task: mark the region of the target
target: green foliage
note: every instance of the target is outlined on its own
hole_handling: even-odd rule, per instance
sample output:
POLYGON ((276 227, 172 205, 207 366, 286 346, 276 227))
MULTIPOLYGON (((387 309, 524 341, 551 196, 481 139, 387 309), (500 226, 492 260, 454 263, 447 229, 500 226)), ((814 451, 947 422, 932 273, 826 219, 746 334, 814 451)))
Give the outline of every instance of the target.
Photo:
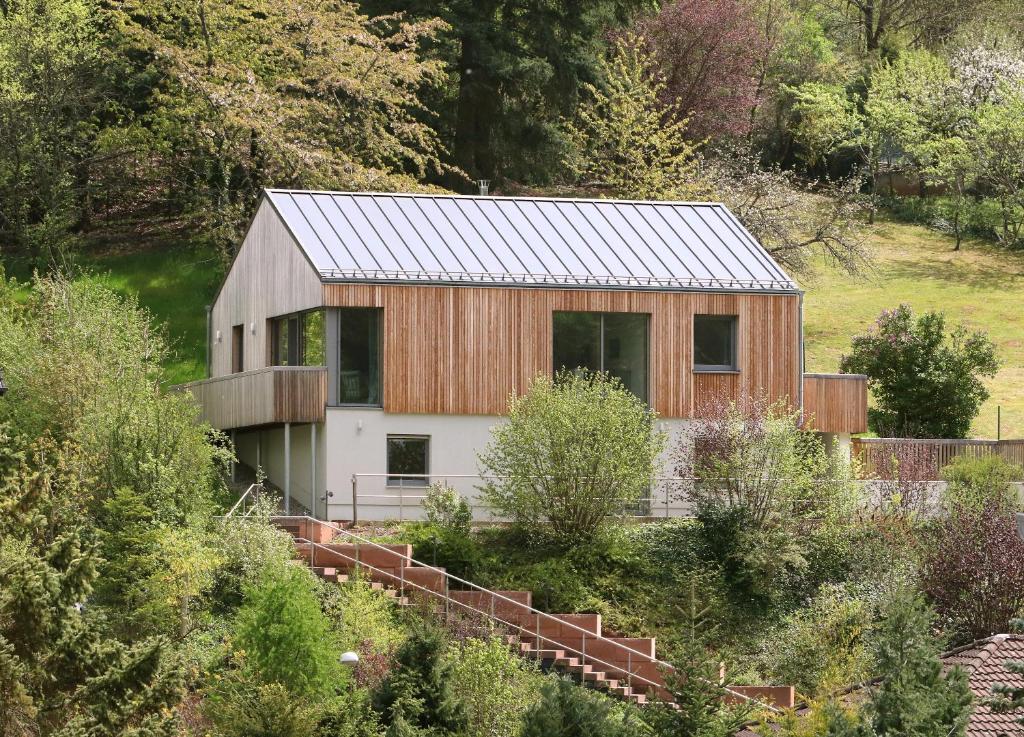
POLYGON ((880 626, 874 655, 881 684, 872 689, 866 712, 871 734, 880 737, 896 737, 911 734, 927 737, 963 737, 971 710, 972 698, 966 675, 962 669, 954 668, 944 675, 939 655, 942 648, 932 633, 934 616, 921 597, 905 591, 891 601, 880 626))
POLYGON ((809 605, 786 616, 775 632, 765 640, 758 657, 761 669, 770 677, 772 682, 793 685, 801 695, 818 698, 827 697, 851 685, 865 681, 871 672, 872 663, 868 647, 872 614, 870 606, 862 599, 852 597, 839 587, 832 586, 822 589, 809 605))
POLYGON ((393 601, 384 594, 373 589, 369 581, 359 576, 352 576, 350 581, 344 586, 321 585, 319 592, 322 608, 334 627, 340 651, 356 651, 365 659, 369 653, 390 654, 406 636, 403 624, 396 615, 393 601))
POLYGON ((584 99, 577 110, 575 121, 565 124, 571 153, 565 164, 579 184, 603 186, 616 196, 637 199, 694 199, 699 188, 697 184, 699 167, 695 146, 686 138, 687 121, 676 119, 676 109, 658 103, 666 84, 655 75, 653 62, 636 37, 616 41, 611 57, 601 67, 602 87, 584 84, 584 99))
POLYGON ((656 473, 657 459, 664 445, 664 436, 654 428, 656 415, 618 380, 607 375, 563 371, 554 379, 538 375, 525 395, 510 399, 508 422, 495 426, 491 441, 478 458, 484 475, 491 478, 483 488, 484 498, 502 515, 511 519, 523 532, 535 539, 550 534, 563 546, 594 540, 612 516, 621 512, 627 505, 645 496, 656 473))
POLYGON ((374 695, 374 709, 380 714, 382 723, 387 726, 387 737, 438 737, 464 734, 468 724, 467 712, 451 679, 452 663, 444 657, 446 642, 438 630, 424 627, 412 633, 396 654, 395 667, 374 695))
POLYGON ((172 734, 174 723, 172 708, 180 697, 182 677, 166 640, 157 637, 129 647, 105 635, 101 619, 91 616, 89 599, 98 575, 96 544, 75 507, 83 495, 78 476, 63 464, 69 450, 42 442, 28 447, 11 439, 0 425, 0 731, 12 735, 77 735, 153 737, 172 734))
POLYGON ((1021 502, 1015 483, 1024 480, 1024 469, 997 455, 992 454, 978 457, 959 455, 949 464, 942 469, 942 478, 948 482, 944 495, 946 506, 966 509, 979 510, 986 505, 992 503, 1010 509, 1018 508, 1021 502))
POLYGON ((916 317, 909 306, 904 304, 893 310, 885 310, 868 332, 853 338, 851 351, 840 360, 840 369, 845 372, 866 374, 875 402, 869 410, 869 423, 878 435, 892 437, 965 438, 981 405, 990 396, 981 378, 994 376, 999 366, 994 345, 982 331, 971 332, 960 324, 947 332, 944 314, 930 311, 916 317))
POLYGON ((282 683, 265 683, 251 672, 236 670, 221 678, 208 693, 204 706, 204 714, 215 725, 218 734, 224 737, 306 737, 313 733, 318 723, 319 709, 304 698, 298 696, 282 683))
POLYGON ((340 652, 328 620, 322 612, 315 590, 315 580, 306 568, 287 565, 266 569, 261 581, 245 590, 245 601, 237 614, 234 641, 244 654, 245 665, 265 684, 279 684, 296 696, 314 699, 331 693, 342 681, 341 667, 338 659, 340 652))
POLYGON ((514 655, 500 637, 495 636, 485 639, 471 638, 453 645, 445 656, 450 664, 450 680, 455 691, 464 705, 468 720, 468 734, 484 737, 503 737, 517 734, 520 721, 524 712, 539 700, 543 684, 548 680, 537 667, 514 655))
POLYGON ((588 691, 568 680, 559 678, 554 680, 543 688, 541 700, 529 708, 523 715, 521 737, 549 737, 554 734, 566 737, 637 737, 651 734, 649 728, 630 710, 620 707, 609 699, 588 691))
POLYGON ((450 531, 454 533, 465 533, 469 531, 472 520, 472 511, 467 501, 459 495, 457 491, 443 482, 434 482, 428 487, 423 504, 428 522, 445 531, 450 531))

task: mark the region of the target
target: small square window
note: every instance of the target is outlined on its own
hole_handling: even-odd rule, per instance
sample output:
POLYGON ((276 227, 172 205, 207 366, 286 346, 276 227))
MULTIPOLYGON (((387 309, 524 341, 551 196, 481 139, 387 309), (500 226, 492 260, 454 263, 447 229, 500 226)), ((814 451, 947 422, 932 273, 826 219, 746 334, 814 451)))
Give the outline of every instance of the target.
POLYGON ((737 328, 738 318, 734 315, 694 315, 694 371, 736 371, 738 366, 737 357, 737 328))
POLYGON ((389 486, 401 486, 422 487, 428 485, 428 478, 429 438, 422 436, 387 436, 387 482, 389 486))

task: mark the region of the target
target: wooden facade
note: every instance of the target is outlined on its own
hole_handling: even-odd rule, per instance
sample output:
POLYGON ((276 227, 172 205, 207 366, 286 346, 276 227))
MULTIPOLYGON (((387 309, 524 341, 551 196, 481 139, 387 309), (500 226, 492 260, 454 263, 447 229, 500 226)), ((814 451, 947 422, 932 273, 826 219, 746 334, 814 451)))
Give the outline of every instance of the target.
POLYGON ((324 284, 323 303, 329 307, 377 307, 383 309, 383 405, 386 412, 407 413, 499 415, 505 413, 510 393, 523 393, 533 376, 552 373, 552 327, 554 311, 632 312, 650 314, 650 404, 662 417, 690 417, 703 397, 761 395, 798 404, 801 387, 800 298, 798 294, 629 291, 580 289, 324 284), (693 372, 693 316, 697 314, 738 315, 738 372, 700 373, 693 372))
POLYGON ((808 426, 819 432, 840 433, 862 433, 867 431, 867 376, 852 374, 803 374, 803 402, 804 416, 808 426))
POLYGON ((324 422, 327 388, 327 370, 320 367, 269 367, 215 378, 183 385, 182 389, 191 393, 202 409, 203 419, 219 430, 285 423, 324 422))

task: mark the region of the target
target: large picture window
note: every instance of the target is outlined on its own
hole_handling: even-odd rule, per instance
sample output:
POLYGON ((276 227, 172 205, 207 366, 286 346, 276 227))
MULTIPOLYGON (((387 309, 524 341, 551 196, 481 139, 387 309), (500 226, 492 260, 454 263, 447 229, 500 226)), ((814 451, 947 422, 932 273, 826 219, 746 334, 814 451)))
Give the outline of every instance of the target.
POLYGON ((387 482, 389 486, 426 486, 428 482, 429 437, 421 436, 387 436, 387 482))
POLYGON ((379 406, 381 402, 380 378, 381 370, 380 356, 381 352, 381 310, 374 308, 340 308, 338 312, 338 383, 338 404, 350 404, 379 406))
POLYGON ((325 350, 324 313, 321 309, 309 312, 297 313, 274 318, 270 322, 270 364, 280 366, 323 366, 325 362, 325 350))
POLYGON ((737 354, 737 328, 738 318, 734 315, 694 315, 694 371, 736 371, 738 367, 737 354))
POLYGON ((553 326, 553 363, 555 370, 570 369, 583 369, 606 372, 620 379, 623 385, 644 401, 648 400, 649 354, 648 342, 649 314, 631 313, 555 312, 553 326))

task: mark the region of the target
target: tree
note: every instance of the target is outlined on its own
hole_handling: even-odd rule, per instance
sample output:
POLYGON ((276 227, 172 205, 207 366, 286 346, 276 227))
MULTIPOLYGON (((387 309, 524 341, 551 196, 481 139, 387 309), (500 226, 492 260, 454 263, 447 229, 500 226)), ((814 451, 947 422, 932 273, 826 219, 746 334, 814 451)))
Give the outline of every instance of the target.
POLYGON ((574 120, 566 124, 566 132, 571 145, 565 164, 577 182, 583 185, 595 185, 609 189, 615 196, 642 199, 688 199, 698 190, 698 164, 695 147, 687 139, 687 121, 676 119, 677 105, 663 105, 659 100, 665 89, 665 84, 653 68, 652 61, 635 36, 616 40, 611 58, 602 64, 604 82, 601 87, 584 84, 584 98, 577 110, 574 120))
POLYGON ((769 41, 759 30, 752 5, 742 0, 722 0, 713 4, 695 0, 674 0, 663 5, 657 13, 641 17, 633 26, 633 32, 641 38, 663 83, 659 99, 665 107, 677 109, 690 120, 686 133, 694 140, 724 136, 739 136, 749 132, 752 111, 760 101, 756 64, 769 50, 769 41))
POLYGON ((1002 99, 984 104, 978 109, 976 127, 973 133, 973 146, 967 155, 976 157, 980 180, 998 203, 1001 219, 1001 227, 997 232, 998 239, 1006 245, 1015 246, 1024 241, 1024 169, 1021 165, 1020 153, 1024 148, 1024 83, 1001 86, 1002 99))
POLYGON ((868 332, 853 338, 851 352, 840 360, 840 371, 866 374, 876 405, 869 409, 869 425, 882 437, 964 438, 969 431, 971 423, 989 394, 981 378, 994 376, 999 366, 994 345, 982 331, 969 332, 962 324, 947 331, 944 314, 930 311, 916 317, 908 304, 904 304, 892 310, 885 310, 868 332))
POLYGON ((43 441, 30 445, 9 436, 6 428, 0 425, 0 733, 14 737, 90 734, 99 737, 160 737, 173 733, 175 718, 173 710, 181 695, 182 673, 165 640, 159 637, 128 646, 103 634, 102 619, 91 616, 89 598, 98 575, 96 547, 83 515, 83 492, 67 461, 74 448, 43 441))
POLYGON ((910 734, 924 737, 963 737, 971 711, 972 697, 966 674, 957 666, 944 675, 939 644, 932 633, 933 615, 920 596, 905 592, 896 596, 889 604, 877 636, 875 655, 880 682, 878 686, 871 689, 866 711, 871 734, 877 737, 903 737, 910 734))
POLYGON ((522 722, 521 737, 550 737, 555 734, 564 737, 637 737, 650 734, 644 723, 630 712, 615 708, 610 699, 589 692, 566 679, 560 678, 544 686, 540 701, 525 712, 522 722))
POLYGON ((484 498, 499 513, 513 520, 522 530, 535 536, 550 530, 560 544, 569 545, 593 539, 603 528, 609 518, 646 495, 655 475, 658 457, 664 445, 664 436, 654 428, 656 415, 618 380, 606 374, 562 370, 554 379, 540 375, 532 381, 526 395, 510 399, 508 422, 495 426, 491 441, 479 457, 483 475, 489 479, 483 489, 484 498))
POLYGON ((468 725, 466 709, 456 692, 451 678, 452 664, 444 657, 445 641, 439 630, 423 627, 412 634, 396 653, 394 669, 374 695, 373 705, 387 729, 387 737, 411 737, 418 735, 437 737, 460 735, 466 732, 468 725))
POLYGON ((966 638, 978 639, 1006 631, 1011 621, 1024 607, 1024 543, 1018 535, 1012 510, 997 499, 989 499, 980 508, 955 505, 939 522, 926 551, 921 571, 922 587, 943 619, 955 632, 966 638))

